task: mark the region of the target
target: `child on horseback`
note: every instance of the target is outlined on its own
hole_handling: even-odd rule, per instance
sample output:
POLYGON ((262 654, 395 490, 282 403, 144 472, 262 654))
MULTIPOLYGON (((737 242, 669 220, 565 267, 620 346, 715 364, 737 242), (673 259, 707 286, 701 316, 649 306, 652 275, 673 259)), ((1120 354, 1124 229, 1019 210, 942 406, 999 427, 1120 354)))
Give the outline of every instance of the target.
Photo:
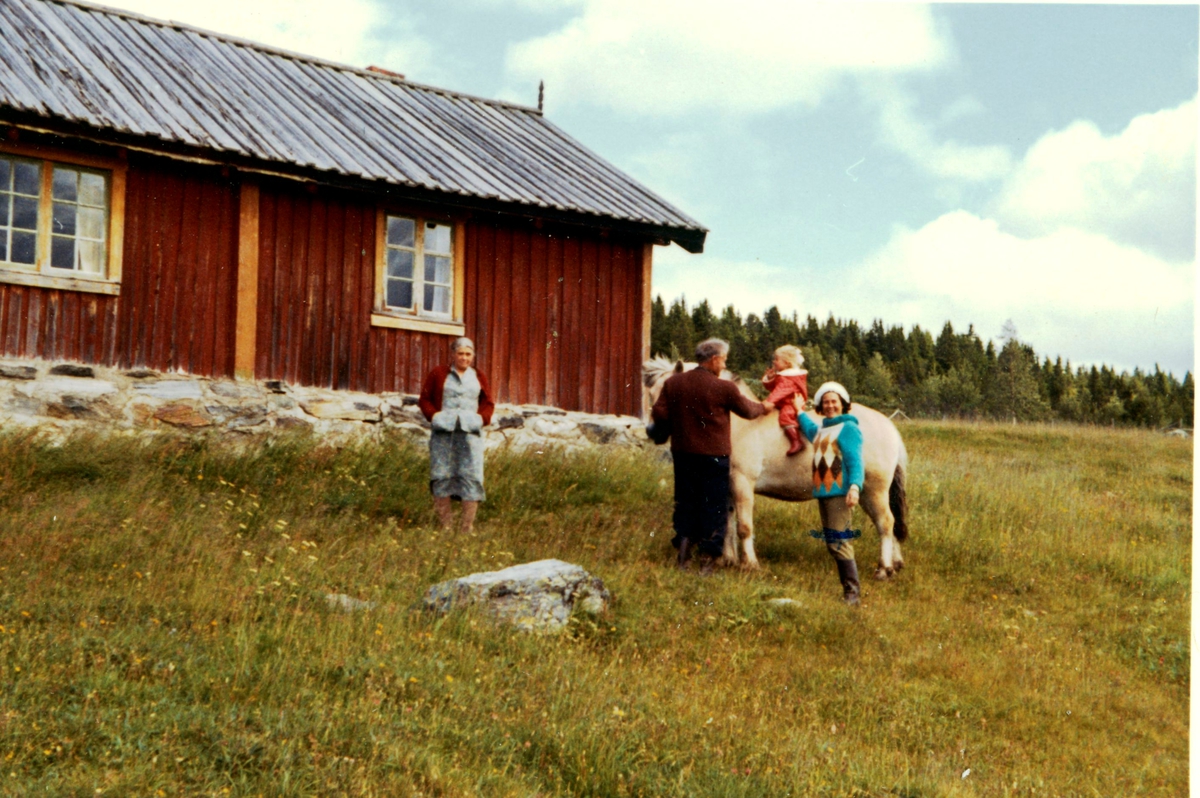
POLYGON ((804 358, 798 346, 784 345, 775 350, 772 367, 767 370, 762 379, 763 386, 771 393, 763 403, 766 409, 779 408, 778 422, 790 443, 787 455, 794 456, 802 450, 805 442, 798 425, 798 411, 808 399, 807 384, 807 371, 801 368, 804 358))

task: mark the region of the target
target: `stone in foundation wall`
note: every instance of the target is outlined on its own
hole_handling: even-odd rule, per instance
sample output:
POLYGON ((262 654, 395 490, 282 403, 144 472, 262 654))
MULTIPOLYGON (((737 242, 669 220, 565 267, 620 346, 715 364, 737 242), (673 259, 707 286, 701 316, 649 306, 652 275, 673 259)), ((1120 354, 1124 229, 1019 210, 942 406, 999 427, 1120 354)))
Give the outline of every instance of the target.
MULTIPOLYGON (((429 440, 429 424, 420 413, 415 395, 397 393, 371 394, 287 385, 277 380, 248 382, 207 378, 175 373, 159 373, 145 369, 125 370, 44 361, 8 359, 0 362, 0 429, 37 429, 38 435, 57 442, 73 432, 87 430, 150 435, 174 429, 196 434, 248 437, 303 430, 338 443, 364 438, 379 438, 384 431, 396 430, 420 442, 429 440)), ((485 432, 485 449, 543 450, 550 447, 571 450, 596 446, 651 447, 640 418, 567 411, 542 405, 500 405, 485 432)))

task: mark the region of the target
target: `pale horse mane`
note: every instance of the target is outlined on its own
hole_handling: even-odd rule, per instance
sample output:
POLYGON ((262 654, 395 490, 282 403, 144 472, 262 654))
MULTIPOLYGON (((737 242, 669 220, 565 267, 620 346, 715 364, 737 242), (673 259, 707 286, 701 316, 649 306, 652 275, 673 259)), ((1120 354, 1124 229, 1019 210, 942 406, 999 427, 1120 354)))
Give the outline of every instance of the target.
MULTIPOLYGON (((662 383, 671 375, 678 371, 690 371, 698 366, 696 362, 673 361, 661 355, 643 362, 643 383, 656 399, 658 392, 654 389, 661 388, 662 383)), ((756 399, 739 375, 724 369, 721 374, 721 378, 733 382, 741 392, 750 398, 756 399)))

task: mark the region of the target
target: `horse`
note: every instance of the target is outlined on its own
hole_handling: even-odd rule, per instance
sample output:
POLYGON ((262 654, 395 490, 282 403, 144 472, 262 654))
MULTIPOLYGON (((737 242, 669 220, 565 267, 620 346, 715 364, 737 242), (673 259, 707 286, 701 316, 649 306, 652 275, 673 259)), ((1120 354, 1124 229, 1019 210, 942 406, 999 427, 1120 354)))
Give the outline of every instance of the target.
MULTIPOLYGON (((750 421, 731 415, 731 512, 720 565, 731 566, 739 565, 737 541, 741 542, 741 568, 754 571, 759 565, 754 546, 753 508, 755 494, 787 501, 807 501, 813 499, 812 466, 813 448, 810 442, 798 455, 786 457, 788 442, 778 425, 776 410, 750 421)), ((855 402, 849 413, 857 418, 863 437, 864 483, 859 502, 880 534, 881 550, 875 578, 886 581, 904 567, 900 544, 908 538, 906 491, 907 453, 899 432, 891 421, 880 412, 855 402)), ((695 363, 674 362, 658 357, 643 363, 643 382, 652 405, 657 399, 666 380, 672 375, 697 367, 695 363)), ((724 370, 721 378, 732 380, 743 394, 754 401, 758 401, 743 381, 724 370)), ((819 424, 821 419, 810 411, 809 416, 819 424)))

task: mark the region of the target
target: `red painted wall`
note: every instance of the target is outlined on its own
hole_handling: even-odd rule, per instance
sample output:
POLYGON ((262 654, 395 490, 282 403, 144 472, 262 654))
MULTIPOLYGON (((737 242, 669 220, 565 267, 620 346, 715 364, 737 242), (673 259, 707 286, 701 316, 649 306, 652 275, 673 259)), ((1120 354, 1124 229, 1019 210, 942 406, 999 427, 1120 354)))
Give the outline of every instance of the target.
MULTIPOLYGON (((238 179, 219 169, 131 154, 128 171, 122 284, 120 297, 0 284, 0 341, 6 354, 228 377, 234 373, 239 203, 238 179)), ((539 231, 526 223, 479 217, 465 223, 465 333, 477 342, 479 367, 489 374, 498 401, 555 405, 568 409, 635 414, 639 412, 642 310, 641 242, 605 238, 596 232, 539 231)), ((417 392, 427 371, 446 360, 450 336, 372 326, 376 205, 373 198, 324 188, 315 192, 286 181, 263 181, 260 194, 256 377, 298 384, 376 392, 417 392)))
POLYGON ((121 293, 119 297, 54 289, 0 284, 0 338, 6 355, 180 371, 209 376, 233 375, 234 302, 236 287, 237 188, 219 169, 196 167, 166 160, 131 156, 128 169, 121 293))
POLYGON ((238 185, 217 168, 193 166, 165 160, 131 159, 127 181, 125 237, 121 292, 116 319, 116 361, 121 365, 226 377, 233 376, 237 258, 238 185))
MULTIPOLYGON (((488 374, 498 401, 545 404, 596 412, 638 413, 640 407, 641 307, 641 243, 609 241, 598 236, 563 236, 497 222, 473 220, 466 223, 465 332, 477 342, 479 367, 488 374)), ((417 392, 428 370, 447 360, 451 336, 370 326, 374 294, 375 204, 359 197, 323 190, 314 193, 282 183, 262 185, 260 204, 259 293, 256 373, 259 378, 354 390, 417 392)))

